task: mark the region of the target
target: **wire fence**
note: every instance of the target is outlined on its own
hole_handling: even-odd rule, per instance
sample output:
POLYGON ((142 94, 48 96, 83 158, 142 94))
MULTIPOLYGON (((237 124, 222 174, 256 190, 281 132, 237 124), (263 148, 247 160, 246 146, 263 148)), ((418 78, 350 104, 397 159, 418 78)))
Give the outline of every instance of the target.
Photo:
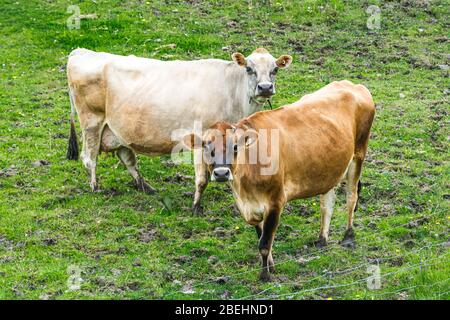
POLYGON ((443 296, 448 295, 450 294, 450 290, 444 292, 438 293, 437 297, 439 298, 443 296))
MULTIPOLYGON (((284 297, 290 297, 292 298, 301 294, 312 292, 320 290, 332 289, 346 287, 358 285, 362 283, 367 282, 367 276, 362 278, 350 283, 338 285, 334 285, 324 286, 292 292, 283 294, 273 295, 270 296, 270 299, 278 299, 284 297)), ((441 256, 436 258, 430 259, 414 265, 407 267, 400 268, 395 271, 383 274, 383 278, 398 274, 402 272, 411 270, 422 267, 425 265, 428 267, 432 266, 437 265, 443 262, 450 262, 450 259, 449 259, 431 264, 428 262, 435 261, 441 259, 441 256)))
MULTIPOLYGON (((380 293, 378 294, 372 294, 372 297, 379 297, 389 295, 396 294, 400 292, 404 292, 412 290, 412 289, 423 288, 427 287, 428 288, 432 287, 446 283, 450 281, 450 278, 446 278, 446 279, 438 281, 428 284, 415 285, 398 289, 394 291, 380 293)), ((450 292, 450 291, 449 291, 442 293, 438 293, 437 296, 439 297, 449 292, 450 292)))
MULTIPOLYGON (((289 283, 282 283, 282 285, 303 285, 321 279, 321 278, 329 280, 337 276, 347 275, 359 270, 366 266, 373 264, 372 262, 365 262, 343 270, 338 270, 332 273, 323 274, 303 282, 289 283)), ((425 219, 428 221, 433 217, 439 214, 435 207, 432 213, 426 215, 399 225, 394 226, 376 233, 358 239, 359 242, 364 242, 372 238, 378 237, 395 229, 413 225, 425 219)), ((372 259, 374 263, 381 263, 382 262, 397 258, 402 258, 409 255, 416 254, 426 249, 446 244, 447 240, 442 242, 435 243, 424 246, 418 249, 405 254, 384 258, 372 259)), ((318 255, 325 253, 337 247, 341 246, 335 242, 325 247, 314 251, 300 257, 305 261, 310 261, 305 258, 318 257, 318 255)), ((260 297, 265 293, 277 288, 281 284, 277 284, 254 294, 239 298, 240 299, 250 299, 260 297)), ((259 271, 260 267, 256 267, 245 271, 229 274, 225 276, 228 279, 234 278, 253 272, 259 271)), ((193 288, 196 288, 210 284, 217 281, 217 279, 211 279, 193 284, 193 288)), ((294 261, 298 261, 298 257, 292 257, 275 263, 275 266, 279 266, 294 261)), ((185 294, 181 289, 167 294, 166 298, 178 293, 185 294)), ((367 249, 374 245, 372 243, 371 245, 359 246, 359 248, 367 249)), ((314 288, 314 289, 318 290, 322 287, 314 288)), ((367 277, 362 280, 366 281, 367 277)))
MULTIPOLYGON (((379 265, 381 263, 389 261, 394 259, 401 258, 415 254, 417 254, 426 249, 437 247, 444 245, 447 242, 445 241, 427 245, 402 255, 398 255, 386 257, 375 259, 377 261, 363 263, 350 268, 338 271, 333 274, 323 274, 307 280, 302 282, 283 282, 282 285, 295 285, 295 286, 307 284, 321 279, 333 280, 341 276, 346 276, 364 268, 375 264, 379 265)), ((250 295, 239 298, 240 300, 249 299, 253 299, 261 295, 270 291, 270 290, 277 289, 282 284, 276 284, 261 291, 255 294, 250 295)))

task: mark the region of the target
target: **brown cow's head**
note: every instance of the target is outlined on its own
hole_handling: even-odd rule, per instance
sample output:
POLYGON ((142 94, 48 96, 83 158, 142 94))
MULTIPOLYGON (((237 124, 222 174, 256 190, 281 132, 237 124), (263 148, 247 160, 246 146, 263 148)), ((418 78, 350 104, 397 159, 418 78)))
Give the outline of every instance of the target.
POLYGON ((258 139, 258 133, 254 130, 244 126, 240 127, 236 127, 224 122, 219 122, 208 129, 202 138, 194 134, 187 135, 184 139, 184 143, 189 149, 198 148, 203 148, 203 160, 206 164, 212 181, 222 182, 231 181, 236 173, 237 164, 244 163, 248 158, 247 151, 249 147, 253 146, 258 139))
POLYGON ((245 58, 243 54, 237 52, 232 55, 232 58, 234 62, 245 69, 248 77, 250 94, 251 98, 255 98, 258 100, 264 100, 275 94, 275 79, 278 69, 286 68, 292 63, 292 57, 288 55, 283 55, 276 59, 264 48, 257 48, 252 54, 245 58))

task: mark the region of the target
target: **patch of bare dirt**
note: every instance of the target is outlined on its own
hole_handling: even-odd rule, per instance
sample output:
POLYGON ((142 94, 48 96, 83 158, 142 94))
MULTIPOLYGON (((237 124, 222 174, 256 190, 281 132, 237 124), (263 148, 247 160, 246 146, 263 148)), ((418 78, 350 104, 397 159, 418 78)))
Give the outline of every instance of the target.
POLYGON ((427 217, 421 217, 423 218, 415 219, 407 224, 407 228, 414 229, 412 228, 416 228, 428 222, 429 220, 429 218, 427 217))
POLYGON ((154 240, 167 240, 167 238, 158 231, 155 226, 154 226, 150 224, 146 226, 146 227, 139 230, 138 239, 142 242, 147 243, 154 240))
POLYGON ((183 175, 179 173, 177 173, 173 176, 171 176, 164 178, 165 183, 166 182, 178 184, 188 181, 190 181, 194 178, 191 176, 183 175))
POLYGON ((17 167, 16 169, 15 165, 11 165, 10 167, 0 170, 0 176, 8 177, 16 175, 18 172, 17 167))
POLYGON ((46 166, 50 165, 50 162, 46 160, 38 160, 32 163, 33 168, 34 167, 39 167, 46 166))

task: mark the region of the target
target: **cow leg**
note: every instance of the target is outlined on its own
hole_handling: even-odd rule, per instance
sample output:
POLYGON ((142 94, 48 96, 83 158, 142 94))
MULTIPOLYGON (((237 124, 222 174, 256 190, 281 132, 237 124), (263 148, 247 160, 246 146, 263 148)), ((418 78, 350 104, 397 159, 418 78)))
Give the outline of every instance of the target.
MULTIPOLYGON (((275 271, 274 263, 272 253, 272 251, 270 251, 270 253, 268 257, 268 261, 269 269, 270 273, 274 273, 275 271)), ((256 231, 258 239, 259 240, 261 239, 263 227, 263 223, 259 223, 261 224, 255 226, 256 231)))
POLYGON ((100 150, 101 134, 104 119, 103 116, 89 115, 89 121, 86 121, 87 126, 83 128, 82 136, 83 144, 82 148, 81 159, 90 177, 90 186, 92 191, 96 191, 98 187, 96 176, 96 161, 100 150))
POLYGON ((321 220, 321 226, 320 230, 319 239, 315 243, 316 247, 323 247, 327 245, 329 230, 330 223, 333 212, 334 207, 336 198, 334 188, 330 190, 325 194, 321 195, 320 196, 321 220))
MULTIPOLYGON (((270 279, 269 259, 271 259, 272 251, 272 246, 276 230, 278 226, 281 211, 277 208, 271 208, 268 212, 262 223, 262 232, 261 237, 259 241, 259 250, 262 260, 262 269, 260 275, 260 280, 265 281, 269 281, 270 279)), ((273 264, 273 258, 272 261, 273 264)))
POLYGON ((137 166, 137 161, 135 153, 130 149, 122 146, 118 149, 117 154, 122 163, 125 165, 128 171, 131 175, 133 177, 134 183, 137 189, 149 194, 153 194, 157 191, 149 185, 142 177, 138 171, 137 166))
POLYGON ((362 159, 354 158, 350 163, 349 167, 347 171, 346 192, 346 205, 348 213, 348 217, 347 228, 343 239, 341 242, 341 246, 353 248, 355 247, 355 234, 353 229, 353 225, 354 213, 357 203, 358 199, 358 187, 362 166, 362 159))
POLYGON ((195 192, 193 205, 192 209, 195 214, 199 215, 203 213, 203 209, 201 205, 201 199, 202 195, 208 184, 208 176, 207 169, 205 164, 202 160, 203 155, 202 154, 202 149, 194 149, 194 158, 195 180, 195 192))

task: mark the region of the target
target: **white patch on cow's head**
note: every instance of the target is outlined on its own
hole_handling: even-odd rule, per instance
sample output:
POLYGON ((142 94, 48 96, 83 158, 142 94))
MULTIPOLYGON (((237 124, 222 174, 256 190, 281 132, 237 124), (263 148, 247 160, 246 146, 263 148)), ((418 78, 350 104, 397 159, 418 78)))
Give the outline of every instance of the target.
POLYGON ((259 48, 246 58, 240 53, 234 53, 231 58, 240 66, 246 69, 249 83, 250 97, 257 100, 266 100, 275 94, 275 80, 277 72, 280 68, 286 68, 292 63, 292 57, 288 55, 283 55, 276 59, 264 48, 259 48))

